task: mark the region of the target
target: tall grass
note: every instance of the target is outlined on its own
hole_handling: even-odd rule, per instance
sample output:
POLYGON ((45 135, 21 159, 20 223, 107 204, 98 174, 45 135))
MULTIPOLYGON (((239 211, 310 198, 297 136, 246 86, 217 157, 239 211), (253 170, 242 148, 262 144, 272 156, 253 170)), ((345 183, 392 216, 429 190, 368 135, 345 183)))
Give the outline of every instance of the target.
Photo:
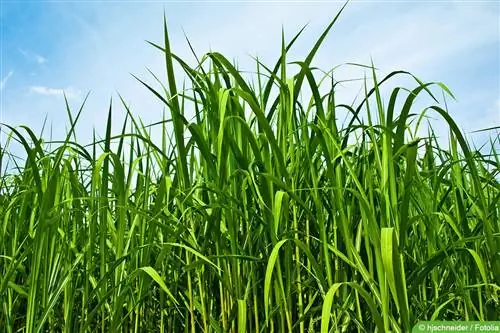
POLYGON ((498 320, 500 268, 500 212, 499 155, 493 148, 489 156, 471 148, 455 122, 433 96, 436 90, 452 95, 442 83, 423 83, 411 74, 400 70, 379 80, 373 65, 367 67, 364 98, 355 105, 338 103, 337 82, 328 74, 320 79, 312 66, 313 57, 337 19, 338 14, 302 61, 290 68, 287 54, 300 34, 282 46, 281 56, 271 67, 256 61, 257 73, 251 82, 222 53, 207 53, 192 67, 171 52, 166 22, 163 45, 152 44, 165 58, 166 80, 156 75, 158 88, 139 79, 164 105, 170 114, 153 126, 161 128, 162 137, 158 141, 122 100, 127 116, 120 133, 112 133, 113 105, 109 108, 105 138, 82 146, 75 137, 75 127, 84 106, 75 113, 67 106, 70 128, 65 139, 51 149, 28 127, 9 127, 9 141, 18 140, 27 153, 25 163, 16 167, 6 145, 0 154, 0 326, 3 332, 408 332, 418 320, 498 320), (449 126, 450 148, 441 146, 431 127, 427 137, 417 137, 418 126, 429 113, 443 118, 449 126), (413 88, 395 87, 386 103, 380 87, 401 75, 415 79, 413 88), (174 65, 184 69, 189 89, 176 87, 174 65), (427 96, 431 104, 422 113, 412 108, 416 96, 427 96), (341 126, 337 121, 340 113, 349 115, 347 124, 341 126), (310 100, 298 98, 305 91, 310 91, 310 100))

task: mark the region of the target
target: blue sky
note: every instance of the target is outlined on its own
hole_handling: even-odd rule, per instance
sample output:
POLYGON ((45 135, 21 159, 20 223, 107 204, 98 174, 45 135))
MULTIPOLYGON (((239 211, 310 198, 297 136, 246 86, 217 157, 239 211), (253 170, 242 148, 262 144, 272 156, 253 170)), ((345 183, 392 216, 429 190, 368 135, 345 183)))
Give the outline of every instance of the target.
MULTIPOLYGON (((160 53, 147 44, 145 40, 161 42, 163 11, 167 17, 173 51, 188 60, 192 60, 184 35, 188 36, 198 54, 216 50, 237 61, 242 69, 254 70, 253 56, 257 55, 266 63, 273 63, 280 51, 281 28, 284 27, 286 36, 290 39, 303 25, 309 24, 289 59, 296 60, 305 55, 326 26, 342 6, 342 2, 230 2, 198 1, 185 2, 135 1, 16 1, 2 0, 0 5, 1 43, 0 85, 2 122, 12 125, 26 124, 39 132, 45 118, 52 124, 54 139, 62 139, 67 123, 62 91, 66 93, 71 106, 76 109, 89 91, 90 95, 77 131, 83 142, 90 140, 93 126, 102 134, 110 98, 117 102, 117 91, 130 103, 132 111, 147 122, 160 120, 162 109, 153 96, 129 74, 134 74, 150 82, 154 81, 146 69, 162 74, 163 60, 160 53)), ((354 1, 350 2, 318 53, 314 64, 325 70, 346 62, 370 63, 370 56, 380 71, 379 77, 394 70, 408 70, 424 81, 441 81, 451 88, 458 101, 449 103, 449 111, 466 133, 483 128, 500 125, 500 7, 497 1, 354 1)), ((337 78, 362 77, 363 71, 344 65, 337 72, 337 78)), ((347 87, 342 102, 349 104, 360 86, 347 87)), ((477 143, 485 142, 487 133, 469 135, 477 143)), ((124 112, 118 105, 115 111, 117 128, 124 112)), ((442 122, 436 121, 437 130, 446 137, 442 122)), ((493 136, 499 132, 488 132, 493 136)))

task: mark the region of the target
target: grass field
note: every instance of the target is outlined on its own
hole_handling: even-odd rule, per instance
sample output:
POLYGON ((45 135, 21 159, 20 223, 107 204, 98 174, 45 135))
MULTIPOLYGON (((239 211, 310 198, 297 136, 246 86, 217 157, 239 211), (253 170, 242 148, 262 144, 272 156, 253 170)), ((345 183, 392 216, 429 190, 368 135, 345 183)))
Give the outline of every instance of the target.
POLYGON ((69 132, 62 141, 49 144, 27 127, 1 126, 9 132, 7 144, 0 152, 0 326, 1 332, 325 332, 408 332, 420 320, 494 320, 499 318, 500 274, 500 159, 494 147, 499 137, 492 139, 490 150, 472 148, 437 96, 454 97, 443 83, 424 83, 411 74, 400 70, 379 78, 372 64, 367 66, 363 98, 353 105, 338 101, 336 76, 313 69, 313 57, 334 24, 336 17, 314 44, 305 60, 290 66, 286 55, 296 39, 281 44, 281 56, 274 65, 256 62, 256 72, 250 80, 221 53, 207 53, 192 67, 170 51, 166 22, 164 43, 152 44, 165 58, 165 73, 157 73, 155 85, 138 80, 166 105, 166 116, 151 127, 144 125, 122 101, 110 105, 105 138, 83 146, 75 136, 75 127, 84 109, 67 111, 69 132), (417 136, 427 124, 427 116, 444 119, 449 129, 449 146, 442 143, 429 126, 425 136, 417 136), (387 97, 380 92, 383 85, 401 76, 413 79, 413 86, 394 88, 387 97), (26 151, 26 160, 19 165, 9 152, 9 142, 18 141, 26 151), (128 112, 120 133, 111 133, 113 112, 128 112), (187 84, 181 87, 174 75, 174 65, 184 70, 187 84), (430 101, 426 110, 413 108, 416 97, 430 101), (349 115, 345 124, 338 121, 340 113, 349 115), (160 138, 150 134, 153 128, 161 130, 160 138))

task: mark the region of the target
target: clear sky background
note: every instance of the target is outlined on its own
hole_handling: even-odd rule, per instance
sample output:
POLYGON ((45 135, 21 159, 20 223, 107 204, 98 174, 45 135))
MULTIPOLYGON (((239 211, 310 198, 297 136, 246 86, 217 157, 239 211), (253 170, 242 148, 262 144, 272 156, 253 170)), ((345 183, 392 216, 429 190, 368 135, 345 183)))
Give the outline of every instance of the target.
MULTIPOLYGON (((18 1, 0 0, 1 48, 0 84, 2 122, 12 125, 27 125, 39 132, 46 116, 53 129, 54 139, 62 138, 68 123, 62 93, 66 93, 72 108, 77 109, 89 91, 90 96, 78 127, 78 134, 83 143, 90 140, 93 126, 102 134, 110 98, 118 103, 117 92, 124 96, 134 113, 142 117, 146 123, 161 120, 162 109, 152 94, 132 77, 131 73, 149 82, 154 82, 146 67, 161 76, 164 71, 162 55, 144 41, 162 42, 163 11, 166 13, 173 51, 194 65, 184 34, 188 37, 199 56, 211 50, 220 52, 230 59, 236 60, 242 69, 256 70, 252 56, 259 56, 266 64, 273 64, 280 52, 281 27, 289 41, 306 23, 307 28, 295 46, 289 60, 300 60, 310 49, 323 30, 336 14, 344 2, 333 1, 311 2, 265 2, 175 1, 18 1)), ((347 62, 370 63, 370 57, 380 70, 379 77, 394 70, 407 70, 424 81, 442 81, 453 91, 458 101, 449 101, 449 110, 461 128, 478 144, 498 135, 498 131, 478 134, 468 134, 475 130, 500 125, 500 6, 498 1, 353 1, 348 5, 315 58, 314 65, 326 70, 347 62)), ((344 65, 337 72, 340 79, 362 77, 363 72, 344 65)), ((350 104, 361 83, 357 82, 356 89, 347 87, 341 102, 350 104)), ((115 114, 117 120, 122 119, 123 109, 116 102, 115 114)), ((441 135, 446 136, 442 122, 436 121, 436 126, 441 135)), ((388 102, 389 90, 384 97, 388 102)))

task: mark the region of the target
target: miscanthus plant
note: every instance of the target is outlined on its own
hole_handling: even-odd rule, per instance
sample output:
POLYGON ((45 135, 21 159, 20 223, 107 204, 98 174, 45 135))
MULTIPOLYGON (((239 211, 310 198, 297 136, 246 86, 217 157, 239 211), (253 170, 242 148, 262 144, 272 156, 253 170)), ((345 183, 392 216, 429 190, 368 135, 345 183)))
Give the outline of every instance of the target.
POLYGON ((411 74, 400 70, 380 79, 372 65, 367 67, 363 98, 355 104, 343 104, 336 99, 337 82, 329 71, 322 77, 311 65, 315 53, 334 24, 338 15, 314 44, 306 58, 290 67, 287 54, 300 33, 288 43, 282 42, 281 56, 271 67, 256 61, 256 74, 249 80, 224 55, 214 52, 203 55, 193 67, 171 52, 166 25, 164 43, 155 46, 165 58, 166 81, 158 77, 155 86, 139 79, 164 104, 168 114, 153 126, 162 130, 158 138, 122 102, 119 108, 128 114, 120 133, 112 133, 113 109, 110 105, 105 138, 82 146, 74 135, 81 109, 74 113, 67 107, 70 128, 65 139, 49 146, 28 127, 8 127, 9 142, 18 141, 26 151, 26 160, 19 165, 4 146, 0 156, 0 327, 3 332, 339 332, 408 332, 418 320, 498 320, 500 268, 500 212, 499 157, 493 139, 489 155, 471 147, 447 111, 435 98, 436 91, 453 96, 443 83, 423 83, 411 74), (444 119, 449 127, 449 148, 441 145, 430 127, 425 138, 416 134, 427 114, 444 119), (382 96, 380 87, 397 76, 409 76, 414 86, 394 88, 389 96, 382 96), (184 69, 187 84, 181 88, 175 84, 174 65, 184 69), (427 96, 430 104, 425 110, 412 110, 415 98, 427 96), (349 116, 342 126, 337 120, 341 114, 349 116))

